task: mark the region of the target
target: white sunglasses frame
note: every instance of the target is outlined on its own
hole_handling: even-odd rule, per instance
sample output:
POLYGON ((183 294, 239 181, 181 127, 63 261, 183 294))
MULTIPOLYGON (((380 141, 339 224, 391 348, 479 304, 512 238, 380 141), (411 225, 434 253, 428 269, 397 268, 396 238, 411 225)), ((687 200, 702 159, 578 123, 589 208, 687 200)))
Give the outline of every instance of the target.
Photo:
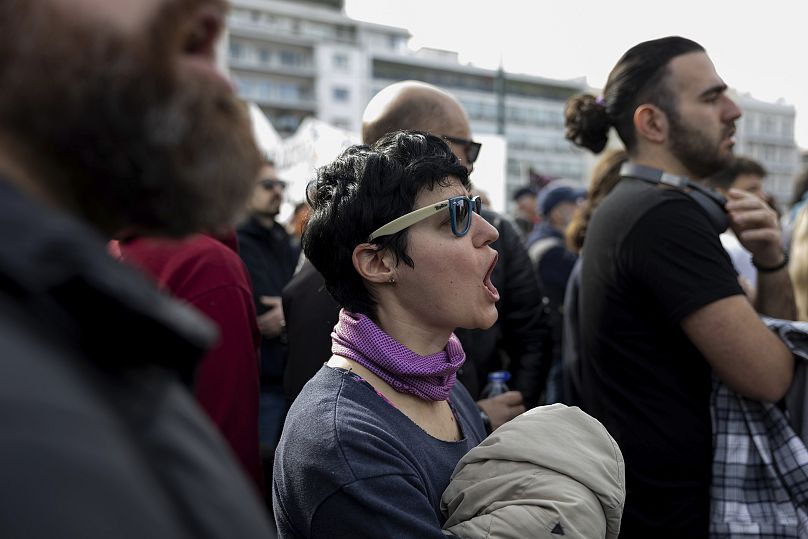
MULTIPOLYGON (((391 235, 401 231, 449 207, 452 200, 462 199, 472 203, 471 210, 472 213, 479 213, 478 209, 482 208, 479 196, 457 196, 413 211, 399 217, 372 232, 368 239, 369 242, 382 236, 391 235)), ((450 208, 450 215, 452 215, 452 229, 454 236, 461 237, 467 233, 471 226, 471 216, 469 220, 469 224, 462 233, 458 233, 455 214, 450 208)))

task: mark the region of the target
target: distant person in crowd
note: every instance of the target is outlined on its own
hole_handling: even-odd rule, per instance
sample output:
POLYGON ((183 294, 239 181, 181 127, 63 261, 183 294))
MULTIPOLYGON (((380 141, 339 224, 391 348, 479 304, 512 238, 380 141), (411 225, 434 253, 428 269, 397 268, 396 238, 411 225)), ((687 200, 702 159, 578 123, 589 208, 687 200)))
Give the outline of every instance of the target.
POLYGON ((490 197, 487 192, 476 188, 472 188, 471 192, 473 196, 479 196, 481 201, 485 207, 490 207, 491 203, 490 197))
MULTIPOLYGON (((473 397, 478 398, 488 372, 503 369, 502 354, 507 355, 509 368, 513 375, 511 388, 516 390, 497 397, 478 401, 478 405, 491 426, 495 428, 524 411, 523 402, 535 403, 545 383, 552 343, 547 319, 542 307, 541 295, 526 252, 517 233, 508 220, 485 208, 480 214, 498 229, 499 239, 491 246, 499 252, 499 262, 491 278, 502 296, 498 304, 499 319, 491 329, 483 330, 458 329, 457 333, 467 353, 467 361, 457 374, 473 397)), ((455 97, 431 85, 414 81, 405 81, 390 85, 378 93, 367 106, 363 120, 363 141, 369 145, 387 133, 401 129, 418 129, 444 137, 463 165, 471 171, 480 148, 473 140, 467 115, 455 97)), ((284 303, 293 305, 294 312, 287 310, 290 335, 312 327, 310 338, 303 342, 290 342, 289 357, 285 376, 287 396, 293 398, 302 386, 316 371, 329 350, 320 348, 324 339, 314 333, 334 326, 337 309, 322 286, 322 280, 315 270, 307 270, 305 263, 299 274, 295 276, 284 294, 284 303), (307 296, 310 302, 302 301, 301 296, 307 296)))
POLYGON ((2 420, 0 424, 0 534, 4 539, 101 538, 266 538, 272 533, 264 509, 227 445, 189 392, 199 360, 215 339, 214 326, 197 312, 161 294, 149 280, 107 255, 107 239, 140 235, 179 236, 231 226, 235 213, 242 207, 260 163, 246 108, 236 97, 230 83, 216 69, 213 51, 226 19, 225 2, 186 0, 82 0, 5 0, 0 3, 0 189, 0 336, 2 420))
POLYGON ((331 164, 321 169, 307 192, 313 211, 302 243, 307 257, 323 276, 329 291, 343 308, 332 334, 332 356, 306 385, 290 408, 276 456, 273 484, 273 499, 279 537, 332 538, 365 536, 426 539, 443 537, 440 498, 459 459, 485 437, 485 429, 472 398, 455 376, 466 355, 454 332, 455 327, 488 328, 496 322, 499 294, 490 278, 499 257, 491 245, 497 238, 497 230, 480 216, 480 200, 471 196, 467 170, 442 138, 419 132, 397 132, 381 138, 372 146, 352 146, 331 164))
POLYGON ((774 317, 793 318, 793 298, 767 292, 783 290, 788 277, 776 213, 759 198, 747 192, 730 190, 724 213, 715 198, 699 182, 733 163, 734 128, 741 111, 726 94, 726 87, 703 48, 689 39, 670 37, 639 43, 624 54, 610 74, 601 98, 586 94, 571 97, 565 112, 568 139, 598 154, 605 147, 609 129, 614 126, 631 159, 621 169, 622 179, 596 209, 588 226, 581 269, 580 340, 581 408, 601 421, 617 441, 625 456, 627 496, 620 537, 707 537, 709 528, 712 441, 710 413, 711 372, 738 394, 754 400, 778 401, 792 382, 793 358, 780 339, 766 328, 741 288, 729 258, 718 237, 728 223, 752 256, 759 273, 758 311, 774 317))
POLYGON ((521 236, 525 239, 527 238, 541 219, 540 215, 537 210, 537 189, 532 186, 524 186, 514 191, 513 200, 516 205, 515 209, 514 222, 521 236))
MULTIPOLYGON (((764 183, 767 173, 763 166, 754 160, 744 157, 738 156, 730 166, 713 175, 707 179, 707 184, 727 197, 730 189, 735 189, 748 192, 767 202, 764 183)), ((752 261, 752 254, 742 246, 732 230, 728 230, 720 235, 721 243, 727 251, 737 272, 741 279, 741 284, 750 296, 754 298, 757 281, 757 271, 752 261)))
POLYGON ((260 337, 256 321, 251 282, 247 270, 239 256, 235 231, 228 234, 197 234, 183 240, 152 237, 134 237, 114 243, 123 261, 141 269, 167 292, 195 308, 216 324, 219 333, 216 344, 199 363, 194 382, 194 392, 199 402, 228 442, 244 469, 261 493, 265 488, 258 440, 258 409, 259 375, 258 349, 260 337))
POLYGON ((539 192, 536 206, 542 219, 534 228, 528 240, 528 254, 539 281, 539 286, 546 296, 553 339, 552 361, 546 386, 544 402, 550 404, 563 401, 562 356, 564 299, 568 279, 577 258, 577 254, 567 249, 564 236, 567 227, 580 203, 586 197, 586 190, 576 183, 565 180, 553 180, 539 192))
POLYGON ((537 223, 533 228, 526 241, 528 251, 534 243, 549 237, 563 238, 564 233, 579 205, 586 196, 586 190, 576 182, 568 180, 559 179, 552 181, 546 186, 540 190, 536 199, 535 210, 539 218, 537 223))
POLYGON ((606 152, 600 157, 593 170, 586 197, 578 206, 565 232, 565 239, 568 249, 580 255, 582 251, 589 223, 595 210, 603 200, 614 188, 620 180, 620 168, 628 159, 628 153, 623 149, 614 149, 606 152))
POLYGON ((803 206, 797 214, 792 227, 792 242, 790 248, 789 274, 793 283, 797 312, 796 320, 808 322, 808 206, 803 206))
POLYGON ((281 299, 281 292, 294 273, 298 256, 289 235, 284 226, 276 221, 283 199, 286 183, 278 177, 273 162, 265 160, 254 184, 252 194, 247 204, 248 216, 237 228, 240 255, 248 270, 252 281, 258 328, 262 336, 260 346, 260 382, 259 435, 264 455, 266 473, 271 469, 272 454, 279 438, 287 408, 282 386, 285 351, 285 321, 281 299))
POLYGON ((808 168, 806 168, 798 174, 793 183, 793 191, 791 199, 788 206, 788 210, 781 218, 784 240, 784 248, 789 249, 793 243, 792 238, 792 233, 795 226, 796 218, 808 200, 808 168))
POLYGON ((605 152, 595 166, 585 200, 579 205, 565 233, 566 244, 569 250, 577 254, 578 258, 569 276, 566 290, 563 316, 562 371, 563 390, 562 395, 564 403, 581 403, 580 350, 581 346, 580 323, 580 272, 584 243, 591 218, 593 213, 603 200, 614 188, 620 180, 620 168, 629 159, 624 149, 616 149, 605 152))
POLYGON ((301 251, 300 243, 310 211, 310 207, 307 202, 303 201, 295 205, 286 227, 292 242, 298 253, 301 251))

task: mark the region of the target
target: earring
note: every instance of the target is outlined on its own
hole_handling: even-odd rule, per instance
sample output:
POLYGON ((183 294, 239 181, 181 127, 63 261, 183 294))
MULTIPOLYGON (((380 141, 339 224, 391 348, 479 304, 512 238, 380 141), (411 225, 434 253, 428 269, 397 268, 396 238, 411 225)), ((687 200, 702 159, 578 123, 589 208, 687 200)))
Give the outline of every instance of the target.
POLYGON ((397 283, 396 282, 396 279, 394 277, 390 277, 388 280, 388 283, 393 284, 397 283))

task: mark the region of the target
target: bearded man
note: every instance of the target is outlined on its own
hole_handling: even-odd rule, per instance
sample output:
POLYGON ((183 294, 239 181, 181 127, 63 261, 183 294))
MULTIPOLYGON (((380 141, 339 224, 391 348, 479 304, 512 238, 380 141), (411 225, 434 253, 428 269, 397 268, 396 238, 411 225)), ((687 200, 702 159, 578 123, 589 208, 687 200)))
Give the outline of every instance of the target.
POLYGON ((709 533, 712 439, 710 408, 711 375, 748 399, 776 402, 787 392, 793 376, 793 357, 783 343, 760 320, 755 310, 776 318, 790 318, 794 311, 793 300, 781 297, 790 287, 776 214, 761 199, 743 191, 730 191, 726 202, 704 188, 704 179, 732 163, 735 125, 742 112, 726 93, 727 88, 702 46, 690 40, 674 36, 641 43, 628 50, 613 68, 601 98, 583 94, 572 99, 567 106, 567 138, 597 153, 605 147, 610 127, 615 127, 630 159, 621 169, 622 179, 596 209, 587 228, 580 277, 580 366, 580 408, 600 420, 617 441, 625 457, 627 493, 620 538, 707 538, 709 533), (761 287, 754 307, 744 294, 728 256, 717 237, 729 226, 752 255, 760 276, 761 287))
POLYGON ((226 16, 224 2, 210 0, 4 0, 0 4, 0 182, 0 336, 2 420, 0 424, 0 520, 5 538, 76 537, 265 537, 270 533, 264 512, 231 455, 182 384, 192 381, 195 363, 215 338, 210 323, 156 291, 148 282, 106 255, 106 239, 142 234, 176 235, 231 226, 261 164, 247 117, 229 82, 216 70, 213 50, 226 16))

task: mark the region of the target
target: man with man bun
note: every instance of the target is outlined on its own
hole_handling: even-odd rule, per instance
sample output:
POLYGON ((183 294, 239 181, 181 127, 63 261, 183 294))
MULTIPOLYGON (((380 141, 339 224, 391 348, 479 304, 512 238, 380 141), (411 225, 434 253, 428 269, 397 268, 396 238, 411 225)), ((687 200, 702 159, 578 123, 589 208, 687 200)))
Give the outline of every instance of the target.
POLYGON ((773 317, 790 318, 794 310, 767 292, 781 289, 788 276, 775 212, 755 195, 730 189, 723 212, 719 200, 703 192, 700 181, 733 163, 735 123, 741 114, 702 46, 682 37, 669 37, 641 43, 627 51, 612 70, 601 98, 582 94, 571 99, 566 108, 567 138, 597 153, 605 147, 609 129, 614 126, 630 157, 621 181, 594 212, 584 245, 581 278, 581 408, 600 420, 615 438, 625 455, 627 496, 620 537, 708 537, 712 448, 710 407, 711 373, 733 390, 748 398, 774 402, 783 397, 792 380, 793 358, 781 341, 763 324, 738 283, 737 275, 717 236, 728 224, 751 254, 760 276, 758 310, 773 317))

